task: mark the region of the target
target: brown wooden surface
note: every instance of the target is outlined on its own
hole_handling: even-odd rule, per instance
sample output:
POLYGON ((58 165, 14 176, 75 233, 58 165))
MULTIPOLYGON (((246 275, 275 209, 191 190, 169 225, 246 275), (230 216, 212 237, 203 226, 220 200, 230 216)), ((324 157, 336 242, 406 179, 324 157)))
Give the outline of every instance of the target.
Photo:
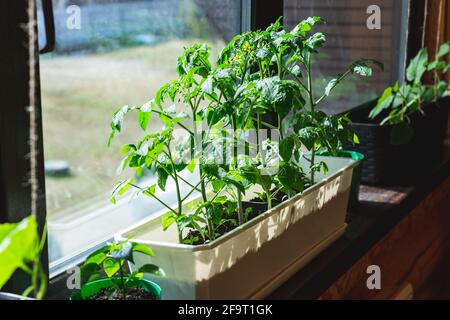
MULTIPOLYGON (((408 283, 412 285, 415 299, 436 298, 450 298, 448 287, 450 276, 449 270, 450 240, 450 176, 431 193, 406 217, 367 253, 361 258, 322 295, 320 299, 370 299, 382 296, 391 296, 394 291, 408 283), (381 269, 381 290, 367 290, 366 281, 369 276, 366 272, 368 265, 378 265, 381 269)), ((396 202, 401 195, 401 191, 391 193, 389 200, 396 202)))

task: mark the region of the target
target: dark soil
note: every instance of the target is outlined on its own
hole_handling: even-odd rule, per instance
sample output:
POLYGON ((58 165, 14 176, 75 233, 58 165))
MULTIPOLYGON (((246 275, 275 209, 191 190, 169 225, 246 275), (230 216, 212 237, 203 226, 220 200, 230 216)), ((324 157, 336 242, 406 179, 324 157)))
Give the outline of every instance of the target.
POLYGON ((90 297, 89 296, 89 300, 156 300, 156 296, 152 293, 148 292, 142 288, 138 287, 131 288, 127 288, 124 296, 117 290, 114 288, 105 288, 101 289, 98 293, 90 297))
MULTIPOLYGON (((210 240, 208 237, 205 242, 199 231, 195 230, 190 230, 186 237, 182 240, 184 244, 196 245, 200 245, 210 240)), ((237 227, 237 225, 233 224, 233 223, 229 221, 225 223, 216 228, 216 238, 221 236, 231 231, 237 227)))
MULTIPOLYGON (((255 218, 263 213, 267 211, 267 203, 263 202, 260 198, 255 198, 245 203, 244 204, 244 210, 249 207, 252 207, 253 210, 249 213, 247 217, 247 222, 255 218), (255 205, 253 208, 251 205, 252 201, 255 205)), ((191 245, 200 245, 206 243, 210 241, 209 236, 204 240, 200 232, 196 230, 190 230, 188 234, 183 238, 183 243, 191 245)), ((216 239, 219 237, 224 235, 236 228, 238 225, 228 220, 227 222, 219 226, 216 230, 216 239)), ((272 201, 272 206, 275 206, 282 202, 286 195, 287 194, 282 193, 278 193, 272 201)), ((233 219, 237 221, 237 213, 235 213, 233 219)), ((203 232, 207 234, 207 230, 206 226, 203 232)))

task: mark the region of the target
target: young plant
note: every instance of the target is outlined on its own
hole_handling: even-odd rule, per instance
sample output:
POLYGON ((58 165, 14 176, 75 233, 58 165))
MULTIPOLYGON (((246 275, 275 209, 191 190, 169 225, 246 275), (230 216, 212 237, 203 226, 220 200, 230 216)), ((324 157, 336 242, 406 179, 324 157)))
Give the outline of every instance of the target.
POLYGON ((370 111, 369 118, 374 119, 381 118, 380 125, 388 124, 395 125, 392 132, 391 141, 394 144, 403 144, 408 142, 413 136, 413 131, 410 116, 418 112, 423 113, 423 105, 434 101, 448 94, 448 84, 441 76, 447 74, 450 69, 450 65, 446 62, 449 55, 450 47, 447 42, 440 47, 435 56, 434 59, 430 59, 426 48, 422 48, 418 53, 411 61, 407 69, 405 81, 400 85, 398 81, 391 87, 387 87, 377 102, 376 106, 370 111), (432 84, 424 84, 423 79, 426 74, 429 74, 433 80, 432 84))
MULTIPOLYGON (((126 154, 120 166, 120 171, 127 167, 133 168, 138 176, 146 169, 150 169, 158 175, 158 184, 144 187, 134 184, 134 178, 120 181, 113 190, 111 200, 115 202, 116 197, 123 194, 131 187, 138 189, 138 194, 143 194, 155 199, 169 210, 168 214, 163 216, 162 223, 164 230, 174 223, 178 226, 179 243, 192 243, 193 239, 183 239, 186 235, 185 229, 195 230, 200 235, 204 241, 214 240, 216 236, 216 228, 222 223, 218 218, 218 204, 215 198, 225 187, 231 184, 241 187, 239 182, 229 173, 219 176, 206 172, 210 166, 205 161, 204 149, 213 144, 213 139, 199 130, 199 122, 203 120, 206 114, 205 107, 201 104, 205 100, 205 96, 214 97, 214 93, 209 90, 209 81, 208 76, 211 70, 209 60, 209 46, 196 44, 191 47, 186 48, 183 55, 178 58, 177 70, 179 78, 161 87, 154 99, 140 107, 123 107, 114 114, 111 126, 110 142, 122 129, 124 118, 129 111, 137 111, 139 125, 145 132, 152 116, 156 114, 164 125, 162 131, 148 134, 136 144, 125 145, 122 150, 126 154), (157 194, 157 186, 164 192, 168 178, 173 180, 176 192, 177 207, 173 208, 157 194), (194 192, 199 192, 202 197, 202 203, 194 213, 184 212, 184 204, 194 192), (197 167, 199 175, 199 180, 196 184, 186 180, 181 173, 186 169, 193 173, 197 167), (173 133, 176 128, 180 128, 185 131, 187 138, 184 143, 175 143, 173 133), (164 108, 163 103, 169 100, 174 103, 181 102, 185 111, 177 114, 175 104, 164 108), (212 186, 216 195, 212 200, 208 198, 207 189, 208 185, 212 186), (191 188, 185 195, 181 194, 181 183, 185 184, 191 188), (220 185, 219 180, 225 183, 219 188, 215 188, 220 185), (207 225, 208 229, 204 231, 202 225, 207 225)), ((222 204, 222 212, 227 212, 232 207, 228 201, 226 206, 222 204)), ((220 122, 220 117, 216 123, 220 122)))
POLYGON ((326 169, 324 163, 316 163, 315 156, 318 150, 325 148, 334 153, 340 145, 349 142, 357 142, 357 138, 348 125, 349 120, 345 117, 329 116, 317 111, 317 108, 345 78, 352 74, 366 77, 372 75, 371 64, 383 69, 383 65, 379 62, 372 59, 360 59, 351 64, 345 72, 339 74, 328 83, 321 95, 317 98, 312 85, 313 81, 312 65, 314 56, 318 53, 318 49, 326 43, 326 36, 323 32, 310 33, 315 25, 326 23, 321 17, 311 17, 300 22, 294 29, 289 32, 281 30, 276 33, 276 37, 272 42, 272 47, 276 48, 275 55, 271 60, 276 62, 279 77, 293 78, 300 88, 305 96, 309 110, 294 108, 294 125, 295 133, 304 146, 310 151, 310 156, 305 158, 310 162, 310 183, 314 184, 314 175, 317 170, 326 169))
POLYGON ((88 256, 81 269, 82 283, 84 284, 92 281, 101 279, 106 277, 110 279, 115 287, 109 288, 108 295, 109 299, 120 299, 125 300, 128 292, 130 288, 130 284, 143 278, 144 274, 151 274, 159 276, 164 276, 164 272, 157 266, 153 264, 146 264, 142 266, 136 271, 131 273, 126 265, 129 262, 134 264, 134 254, 137 252, 152 257, 154 256, 153 251, 147 246, 128 241, 120 243, 111 243, 105 246, 88 256))
POLYGON ((16 270, 20 269, 31 277, 31 285, 23 292, 22 296, 27 297, 33 293, 35 298, 40 300, 44 298, 47 290, 47 277, 40 261, 40 255, 44 246, 47 232, 43 232, 42 238, 39 236, 37 224, 34 217, 30 216, 17 223, 10 223, 0 224, 0 289, 4 286, 16 270))

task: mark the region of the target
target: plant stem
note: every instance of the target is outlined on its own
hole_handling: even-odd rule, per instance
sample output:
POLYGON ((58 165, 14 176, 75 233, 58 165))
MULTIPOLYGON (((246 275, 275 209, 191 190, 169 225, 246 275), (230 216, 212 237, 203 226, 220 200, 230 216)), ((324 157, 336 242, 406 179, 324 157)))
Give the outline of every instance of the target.
MULTIPOLYGON (((164 115, 165 116, 171 120, 173 120, 173 117, 172 117, 166 113, 156 110, 152 110, 152 112, 154 112, 160 115, 164 115)), ((177 125, 178 125, 182 128, 186 130, 189 134, 193 135, 193 132, 190 130, 180 122, 178 122, 177 125)))
POLYGON ((284 138, 283 129, 282 123, 282 120, 279 114, 278 117, 278 121, 279 127, 280 137, 283 141, 284 138))
MULTIPOLYGON (((170 145, 167 145, 168 153, 170 162, 173 170, 174 178, 176 189, 177 197, 178 209, 178 213, 176 214, 178 217, 182 215, 182 205, 183 201, 181 197, 180 187, 178 177, 171 152, 170 149, 170 145)), ((182 231, 177 222, 178 237, 180 245, 182 242, 182 231)))
POLYGON ((175 184, 176 188, 177 197, 178 209, 178 215, 179 217, 182 213, 182 201, 180 187, 178 179, 178 174, 177 174, 175 166, 173 160, 169 145, 167 145, 168 153, 170 157, 169 158, 173 171, 175 184))
MULTIPOLYGON (((232 116, 233 137, 233 164, 234 168, 237 168, 238 147, 237 144, 237 123, 236 116, 234 113, 232 116)), ((236 187, 237 196, 238 208, 238 221, 239 225, 243 225, 244 221, 242 202, 242 196, 240 190, 236 187)))
POLYGON ((120 285, 119 291, 120 291, 122 296, 122 300, 125 300, 126 297, 125 292, 125 284, 124 277, 123 266, 123 262, 121 261, 119 261, 120 268, 119 269, 119 274, 121 286, 120 285))
POLYGON ((130 184, 130 186, 131 186, 142 191, 144 191, 152 197, 169 210, 173 213, 177 215, 177 212, 167 204, 163 201, 158 198, 155 194, 151 193, 145 189, 138 186, 134 184, 130 184))
POLYGON ((199 155, 199 166, 198 164, 200 178, 201 190, 202 197, 204 202, 207 202, 206 187, 203 179, 202 168, 200 152, 202 147, 201 143, 201 139, 199 139, 196 118, 196 109, 197 108, 193 109, 193 126, 194 134, 195 148, 194 146, 195 153, 194 157, 195 156, 199 155))
POLYGON ((312 185, 315 183, 314 180, 314 171, 313 167, 315 162, 315 148, 314 145, 311 153, 311 168, 310 166, 311 174, 310 178, 311 182, 311 186, 312 185))
POLYGON ((270 190, 265 190, 267 199, 268 209, 271 209, 272 207, 272 198, 270 190))
MULTIPOLYGON (((307 68, 308 88, 308 93, 309 95, 311 112, 314 112, 315 103, 314 102, 313 89, 312 85, 311 64, 311 53, 308 53, 307 64, 307 68)), ((315 184, 314 183, 314 174, 315 150, 315 146, 314 143, 311 152, 311 161, 310 165, 311 177, 310 175, 311 185, 315 184)))
POLYGON ((257 137, 258 145, 257 152, 261 154, 261 160, 264 167, 266 166, 265 157, 263 150, 262 143, 261 132, 261 122, 260 115, 258 112, 257 117, 257 137))

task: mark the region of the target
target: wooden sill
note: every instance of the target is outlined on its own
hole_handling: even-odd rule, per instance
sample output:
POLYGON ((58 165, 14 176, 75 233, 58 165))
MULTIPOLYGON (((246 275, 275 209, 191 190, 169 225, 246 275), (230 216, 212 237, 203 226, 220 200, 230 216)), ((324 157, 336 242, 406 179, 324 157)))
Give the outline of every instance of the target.
POLYGON ((450 298, 450 280, 445 271, 450 269, 450 140, 447 138, 444 154, 434 173, 414 186, 400 187, 376 187, 362 186, 360 194, 360 207, 348 215, 348 228, 345 235, 266 298, 272 299, 375 299, 393 297, 410 283, 414 299, 429 299, 450 298), (368 265, 378 265, 381 269, 381 290, 368 290, 366 283, 368 277, 367 270, 368 265))

